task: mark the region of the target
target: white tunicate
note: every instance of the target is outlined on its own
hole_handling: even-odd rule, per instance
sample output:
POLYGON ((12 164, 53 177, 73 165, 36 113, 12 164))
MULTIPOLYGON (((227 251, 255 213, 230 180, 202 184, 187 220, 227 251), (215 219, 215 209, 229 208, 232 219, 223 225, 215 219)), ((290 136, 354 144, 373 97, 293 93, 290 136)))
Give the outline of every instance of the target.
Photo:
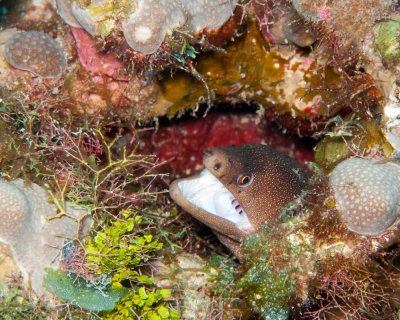
POLYGON ((136 9, 122 24, 122 28, 126 40, 131 48, 144 54, 151 54, 158 50, 165 38, 165 36, 175 30, 181 30, 187 32, 198 32, 205 28, 215 28, 224 24, 231 16, 238 0, 199 0, 195 1, 159 0, 138 0, 138 5, 136 9))
MULTIPOLYGON (((231 16, 239 0, 144 0, 138 0, 133 2, 133 11, 122 19, 121 27, 125 38, 129 46, 136 51, 146 54, 152 54, 158 50, 167 35, 176 30, 189 33, 196 33, 206 28, 216 28, 222 26, 231 16)), ((56 0, 60 16, 73 27, 80 26, 93 36, 96 35, 96 30, 99 22, 109 18, 107 16, 95 13, 87 7, 80 7, 75 0, 56 0)), ((91 0, 90 3, 100 7, 106 5, 108 0, 91 0)))
POLYGON ((130 47, 136 51, 146 54, 150 54, 156 51, 164 40, 167 32, 180 26, 185 23, 185 15, 181 7, 178 2, 167 0, 146 0, 144 1, 138 1, 138 6, 135 12, 130 15, 123 23, 122 28, 126 40, 130 47))
POLYGON ((390 162, 381 163, 359 158, 351 158, 340 163, 332 172, 329 179, 330 185, 333 190, 337 208, 349 230, 364 235, 376 236, 385 232, 396 223, 399 217, 400 213, 399 207, 400 203, 400 166, 394 162, 390 162))

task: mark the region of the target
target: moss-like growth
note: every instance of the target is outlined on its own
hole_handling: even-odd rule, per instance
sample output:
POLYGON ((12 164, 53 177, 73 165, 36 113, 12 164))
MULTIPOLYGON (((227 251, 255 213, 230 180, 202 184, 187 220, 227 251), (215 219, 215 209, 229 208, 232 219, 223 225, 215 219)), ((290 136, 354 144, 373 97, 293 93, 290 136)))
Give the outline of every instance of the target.
POLYGON ((161 320, 165 319, 172 320, 176 320, 180 319, 179 313, 175 309, 171 308, 165 300, 171 297, 171 292, 165 289, 150 291, 141 286, 135 293, 131 293, 120 301, 115 310, 111 312, 102 315, 102 319, 115 320, 135 320, 139 318, 147 320, 161 320))
POLYGON ((247 270, 240 280, 239 285, 246 292, 249 302, 256 311, 266 319, 270 319, 283 320, 288 318, 290 305, 289 302, 295 291, 296 286, 295 281, 291 279, 290 266, 285 266, 288 268, 276 269, 271 260, 271 256, 273 248, 266 240, 269 234, 269 230, 265 229, 260 232, 247 238, 245 245, 246 256, 245 258, 248 263, 247 270))
POLYGON ((384 137, 378 124, 372 120, 361 119, 353 114, 343 119, 339 116, 334 117, 328 122, 324 132, 325 138, 318 143, 315 150, 315 162, 325 171, 331 171, 338 163, 355 154, 364 155, 371 153, 381 152, 389 157, 393 151, 393 149, 384 137))
POLYGON ((374 34, 375 38, 375 42, 378 50, 382 56, 385 63, 391 66, 396 65, 400 60, 400 46, 399 42, 400 30, 400 22, 395 20, 390 20, 386 21, 383 21, 376 24, 373 29, 374 34))
POLYGON ((95 236, 85 245, 86 253, 86 262, 90 267, 94 271, 98 274, 113 274, 112 279, 113 283, 120 282, 126 280, 149 284, 153 282, 151 278, 138 272, 135 267, 144 263, 153 257, 162 247, 162 243, 154 239, 151 233, 146 232, 146 227, 141 216, 135 215, 133 211, 126 210, 121 212, 120 221, 110 221, 109 225, 103 226, 103 230, 97 232, 95 236))
POLYGON ((19 284, 17 283, 8 284, 4 283, 0 283, 0 320, 23 320, 28 319, 43 320, 48 319, 48 314, 43 307, 38 303, 29 298, 27 292, 17 285, 19 284))
POLYGON ((112 220, 102 225, 102 230, 97 232, 85 245, 86 253, 86 263, 92 271, 99 275, 108 275, 112 276, 111 282, 112 288, 121 287, 121 283, 129 283, 132 288, 131 292, 117 305, 115 310, 109 313, 105 314, 104 319, 135 319, 139 315, 146 319, 156 320, 159 319, 179 319, 178 312, 173 308, 164 299, 170 298, 171 294, 170 290, 152 290, 146 286, 153 284, 154 279, 141 271, 141 267, 145 265, 162 248, 162 244, 150 234, 149 223, 144 223, 143 218, 135 213, 131 210, 123 210, 119 216, 120 220, 112 220))

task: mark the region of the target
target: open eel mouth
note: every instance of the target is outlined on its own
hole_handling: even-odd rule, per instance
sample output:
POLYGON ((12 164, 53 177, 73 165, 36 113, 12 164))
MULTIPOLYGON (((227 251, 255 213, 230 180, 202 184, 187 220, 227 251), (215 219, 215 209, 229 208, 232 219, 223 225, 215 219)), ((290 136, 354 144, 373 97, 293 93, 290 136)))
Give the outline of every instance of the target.
POLYGON ((174 182, 171 186, 171 195, 174 200, 191 214, 214 229, 219 229, 218 220, 221 220, 220 223, 224 223, 228 222, 244 233, 252 232, 255 229, 249 220, 248 216, 240 204, 230 191, 207 169, 203 169, 198 175, 184 179, 180 179, 174 182), (200 217, 194 212, 193 208, 197 208, 197 211, 202 211, 207 214, 213 216, 218 219, 200 217), (221 219, 227 220, 225 222, 221 219))

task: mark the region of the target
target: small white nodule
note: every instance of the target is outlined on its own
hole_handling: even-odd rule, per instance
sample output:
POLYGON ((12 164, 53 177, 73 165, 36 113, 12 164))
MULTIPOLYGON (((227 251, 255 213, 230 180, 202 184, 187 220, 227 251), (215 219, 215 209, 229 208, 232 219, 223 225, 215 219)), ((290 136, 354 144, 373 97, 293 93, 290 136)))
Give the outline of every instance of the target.
POLYGON ((136 28, 135 33, 135 40, 136 38, 137 42, 144 43, 148 42, 152 37, 153 36, 153 32, 152 31, 149 27, 145 26, 140 26, 136 28))

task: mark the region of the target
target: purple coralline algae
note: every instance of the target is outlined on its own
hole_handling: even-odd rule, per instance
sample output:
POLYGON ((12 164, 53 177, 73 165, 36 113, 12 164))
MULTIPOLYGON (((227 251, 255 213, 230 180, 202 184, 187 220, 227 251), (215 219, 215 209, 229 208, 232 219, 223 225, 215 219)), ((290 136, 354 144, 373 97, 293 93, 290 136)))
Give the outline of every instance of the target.
POLYGON ((378 236, 382 234, 392 227, 397 224, 400 212, 399 208, 400 202, 400 167, 395 161, 373 162, 375 161, 358 158, 350 158, 340 163, 332 172, 329 179, 330 185, 333 190, 337 209, 340 213, 344 222, 350 230, 358 234, 370 236, 378 236))
POLYGON ((36 31, 17 32, 9 38, 5 44, 4 55, 7 62, 15 68, 31 72, 33 74, 47 78, 53 78, 59 76, 66 68, 67 64, 65 52, 58 42, 45 33, 36 31))

